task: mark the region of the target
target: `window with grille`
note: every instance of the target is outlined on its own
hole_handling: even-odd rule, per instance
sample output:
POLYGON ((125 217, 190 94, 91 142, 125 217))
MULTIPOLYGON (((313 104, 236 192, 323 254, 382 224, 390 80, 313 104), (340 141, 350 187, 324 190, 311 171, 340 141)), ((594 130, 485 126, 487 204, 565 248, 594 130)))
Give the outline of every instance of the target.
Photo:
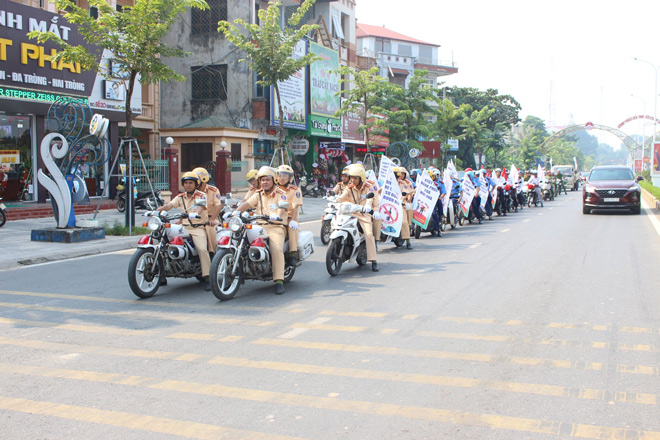
POLYGON ((200 34, 215 33, 217 34, 218 22, 222 20, 227 20, 227 0, 207 0, 207 4, 209 5, 209 9, 205 10, 201 10, 196 8, 191 8, 191 33, 194 35, 200 34))
POLYGON ((227 65, 207 65, 205 66, 196 66, 192 67, 192 74, 191 78, 192 90, 192 97, 193 101, 203 101, 218 100, 225 101, 227 98, 227 65))

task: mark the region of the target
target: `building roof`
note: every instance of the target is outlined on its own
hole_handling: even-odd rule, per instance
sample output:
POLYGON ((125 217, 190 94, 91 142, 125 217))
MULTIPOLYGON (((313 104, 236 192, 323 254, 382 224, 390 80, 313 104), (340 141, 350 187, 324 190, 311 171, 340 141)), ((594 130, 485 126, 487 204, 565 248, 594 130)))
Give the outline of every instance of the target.
POLYGON ((375 26, 358 23, 356 25, 357 29, 356 38, 367 37, 373 37, 386 38, 414 43, 427 45, 431 46, 440 47, 440 45, 430 43, 413 38, 388 29, 383 26, 375 26))

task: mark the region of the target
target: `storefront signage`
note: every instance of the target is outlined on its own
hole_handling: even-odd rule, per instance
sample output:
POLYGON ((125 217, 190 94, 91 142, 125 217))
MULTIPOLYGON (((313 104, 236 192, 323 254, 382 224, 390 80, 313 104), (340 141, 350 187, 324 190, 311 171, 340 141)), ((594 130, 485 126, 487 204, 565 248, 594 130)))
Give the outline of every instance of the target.
POLYGON ((305 139, 295 139, 289 142, 289 147, 293 155, 302 155, 306 154, 309 148, 309 142, 305 139))
POLYGON ((311 113, 322 116, 333 116, 339 110, 340 104, 340 97, 337 93, 340 91, 339 84, 339 59, 338 52, 321 45, 311 42, 310 45, 310 51, 318 55, 322 59, 315 62, 310 65, 310 71, 311 83, 310 87, 311 103, 311 113))
POLYGON ((311 135, 334 138, 341 139, 341 127, 340 120, 335 118, 323 117, 313 115, 309 115, 309 132, 311 135))
POLYGON ((64 101, 74 99, 78 100, 81 99, 88 104, 88 101, 86 97, 75 97, 68 95, 63 95, 43 92, 38 90, 21 89, 9 87, 0 87, 0 98, 8 98, 18 100, 32 101, 37 102, 52 103, 59 99, 64 101))
MULTIPOLYGON (((0 169, 5 170, 9 169, 11 167, 20 163, 20 150, 0 150, 0 169)), ((0 134, 2 133, 2 129, 0 126, 0 134)))
MULTIPOLYGON (((303 68, 284 81, 278 82, 278 86, 283 114, 283 127, 301 130, 307 130, 307 96, 306 92, 307 84, 307 69, 303 68)), ((271 125, 279 127, 279 109, 277 106, 274 87, 270 87, 270 105, 271 125)), ((298 59, 304 56, 307 52, 307 44, 305 40, 300 40, 296 46, 292 55, 293 59, 298 59)))
POLYGON ((364 130, 360 131, 360 125, 362 125, 362 118, 364 111, 364 106, 361 104, 357 104, 352 110, 342 115, 341 120, 341 138, 342 142, 347 142, 364 145, 365 143, 365 134, 364 130))

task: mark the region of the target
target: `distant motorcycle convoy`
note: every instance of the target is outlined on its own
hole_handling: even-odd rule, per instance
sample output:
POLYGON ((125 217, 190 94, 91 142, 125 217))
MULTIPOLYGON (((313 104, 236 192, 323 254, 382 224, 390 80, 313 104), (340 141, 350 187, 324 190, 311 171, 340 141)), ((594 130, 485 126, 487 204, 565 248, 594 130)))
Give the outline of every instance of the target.
POLYGON ((393 206, 391 202, 391 187, 358 163, 347 166, 342 172, 341 179, 333 189, 308 188, 304 180, 301 187, 293 185, 294 172, 287 164, 274 169, 266 166, 247 173, 246 178, 252 187, 240 202, 230 195, 221 196, 217 188, 209 184, 209 174, 203 167, 183 174, 181 181, 184 191, 165 205, 158 194, 138 194, 139 209, 147 209, 145 226, 151 234, 142 236, 128 266, 129 287, 140 298, 152 297, 171 278, 196 278, 221 301, 232 299, 246 280, 274 281, 276 294, 285 293, 284 285, 292 279, 296 270, 315 250, 312 231, 300 231, 297 222, 303 194, 328 200, 321 223, 320 240, 327 247, 325 263, 328 274, 336 277, 345 263, 356 263, 361 267, 371 262, 372 271, 379 271, 376 255, 376 243, 393 243, 398 247, 412 248, 410 237, 419 238, 424 232, 439 237, 446 229, 492 217, 522 210, 525 205, 542 207, 544 201, 552 200, 562 192, 567 193, 562 176, 539 170, 524 174, 515 169, 491 171, 466 169, 461 179, 453 164, 443 173, 433 167, 408 171, 403 167, 391 167, 393 181, 399 186, 393 206), (425 191, 422 179, 430 179, 432 191, 436 193, 435 206, 429 207, 416 197, 418 191, 425 191), (398 216, 404 217, 399 220, 400 230, 387 221, 398 216), (167 211, 179 208, 179 213, 170 215, 167 211))

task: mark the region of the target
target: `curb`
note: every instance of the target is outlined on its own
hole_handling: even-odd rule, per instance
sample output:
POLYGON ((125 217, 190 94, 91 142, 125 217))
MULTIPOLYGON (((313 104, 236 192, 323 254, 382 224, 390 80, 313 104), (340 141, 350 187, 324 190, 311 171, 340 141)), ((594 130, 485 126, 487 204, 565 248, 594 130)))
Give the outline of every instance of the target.
POLYGON ((655 215, 660 217, 660 201, 656 198, 648 191, 642 187, 641 189, 642 191, 642 197, 655 215))

